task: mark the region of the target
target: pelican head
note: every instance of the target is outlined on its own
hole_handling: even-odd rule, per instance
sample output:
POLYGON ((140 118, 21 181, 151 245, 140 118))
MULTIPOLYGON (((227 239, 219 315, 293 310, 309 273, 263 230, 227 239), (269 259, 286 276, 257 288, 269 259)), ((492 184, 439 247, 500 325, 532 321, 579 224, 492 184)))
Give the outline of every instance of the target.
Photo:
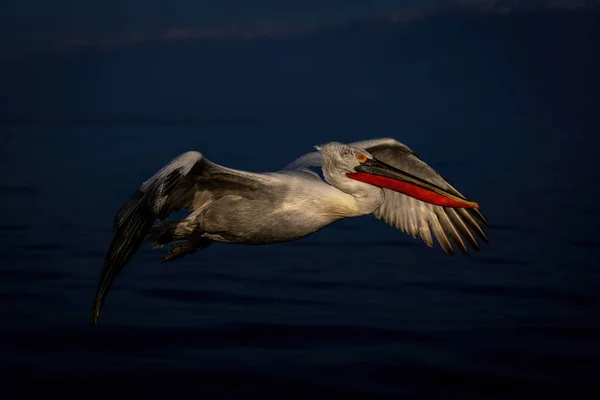
POLYGON ((419 178, 408 172, 394 167, 375 158, 372 154, 361 148, 336 142, 332 142, 321 146, 314 147, 321 152, 323 174, 326 181, 333 186, 354 196, 379 197, 383 200, 383 188, 395 191, 435 205, 465 208, 478 207, 477 203, 468 201, 432 183, 419 178))
POLYGON ((383 193, 380 187, 349 178, 348 175, 356 172, 356 168, 360 166, 362 160, 373 159, 372 155, 363 149, 337 142, 333 142, 314 147, 321 152, 323 176, 326 182, 344 192, 354 195, 376 196, 379 192, 383 193))

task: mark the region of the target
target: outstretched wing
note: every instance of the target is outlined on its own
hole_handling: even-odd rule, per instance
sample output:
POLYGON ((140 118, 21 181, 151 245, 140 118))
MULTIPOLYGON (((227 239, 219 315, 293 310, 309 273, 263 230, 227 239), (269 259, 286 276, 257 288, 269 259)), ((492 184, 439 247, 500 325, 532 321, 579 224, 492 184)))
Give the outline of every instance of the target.
MULTIPOLYGON (((490 243, 482 227, 489 226, 487 220, 477 208, 456 208, 439 206, 424 202, 395 191, 384 189, 385 198, 384 202, 374 213, 375 217, 404 232, 415 238, 420 238, 431 248, 434 244, 433 237, 448 254, 455 254, 451 242, 455 244, 461 252, 467 254, 466 240, 472 248, 479 252, 479 247, 476 237, 485 242, 490 243)), ((372 154, 375 158, 427 181, 435 184, 459 197, 465 197, 408 147, 392 138, 383 138, 350 143, 349 145, 361 148, 372 154)), ((311 152, 302 156, 287 166, 286 169, 298 169, 309 168, 320 164, 320 152, 311 152)))
MULTIPOLYGON (((448 254, 453 254, 452 241, 461 252, 467 254, 466 240, 472 248, 479 252, 479 246, 476 239, 478 236, 483 242, 490 243, 482 227, 490 226, 478 208, 456 208, 439 206, 424 202, 398 192, 384 189, 385 201, 374 213, 376 217, 399 229, 415 238, 421 238, 428 246, 433 247, 433 235, 448 254)), ((435 184, 455 195, 464 198, 462 194, 404 144, 389 138, 352 143, 351 145, 365 149, 376 158, 395 167, 435 184)))
POLYGON ((207 200, 234 190, 257 190, 265 183, 265 179, 259 175, 222 167, 207 160, 199 152, 191 151, 178 156, 147 180, 141 186, 120 209, 114 219, 114 229, 115 233, 106 256, 100 275, 100 280, 93 307, 93 322, 97 323, 104 299, 114 279, 133 256, 142 243, 156 219, 165 220, 171 213, 181 209, 192 210, 200 205, 197 199, 207 200), (206 192, 207 196, 202 196, 206 192))

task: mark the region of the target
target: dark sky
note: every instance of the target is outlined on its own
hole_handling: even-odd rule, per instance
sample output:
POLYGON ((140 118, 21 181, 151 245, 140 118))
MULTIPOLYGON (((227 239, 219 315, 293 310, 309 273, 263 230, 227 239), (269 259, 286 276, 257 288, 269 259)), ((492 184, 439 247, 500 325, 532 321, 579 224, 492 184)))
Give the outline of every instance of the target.
POLYGON ((148 0, 54 0, 6 0, 0 3, 0 45, 3 50, 34 49, 43 48, 52 44, 72 38, 100 39, 135 33, 146 35, 169 29, 194 29, 260 21, 282 24, 305 25, 359 18, 395 10, 410 10, 432 7, 439 7, 448 2, 441 0, 347 0, 340 6, 340 0, 258 0, 254 1, 238 0, 174 0, 170 1, 148 0))
POLYGON ((312 26, 335 22, 342 22, 394 12, 412 13, 449 7, 473 5, 496 8, 557 5, 570 7, 584 4, 587 0, 370 0, 349 0, 342 2, 338 0, 257 0, 253 1, 239 0, 173 0, 169 1, 149 0, 54 0, 5 0, 0 3, 0 52, 5 55, 52 48, 66 42, 119 40, 123 37, 140 36, 146 37, 158 35, 167 30, 194 30, 260 22, 288 26, 312 26))
POLYGON ((557 109, 577 123, 594 114, 598 90, 598 47, 600 8, 577 0, 386 0, 346 2, 342 8, 336 0, 253 1, 227 0, 159 2, 155 0, 55 1, 11 0, 0 2, 0 120, 92 118, 160 118, 178 120, 245 118, 269 119, 274 116, 356 116, 358 111, 372 119, 407 117, 417 126, 434 114, 448 119, 465 117, 467 108, 469 116, 499 113, 545 114, 557 109), (478 12, 462 12, 473 5, 478 12))

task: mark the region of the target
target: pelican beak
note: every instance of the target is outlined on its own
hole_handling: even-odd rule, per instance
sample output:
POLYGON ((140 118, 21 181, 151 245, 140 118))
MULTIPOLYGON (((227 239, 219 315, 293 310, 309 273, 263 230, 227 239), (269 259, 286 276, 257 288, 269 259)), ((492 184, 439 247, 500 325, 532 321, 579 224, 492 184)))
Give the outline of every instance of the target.
POLYGON ((460 195, 451 193, 432 183, 424 180, 409 173, 396 168, 377 159, 373 158, 366 161, 355 168, 356 172, 346 174, 349 178, 398 192, 431 204, 448 207, 465 208, 479 208, 478 204, 467 200, 460 195))

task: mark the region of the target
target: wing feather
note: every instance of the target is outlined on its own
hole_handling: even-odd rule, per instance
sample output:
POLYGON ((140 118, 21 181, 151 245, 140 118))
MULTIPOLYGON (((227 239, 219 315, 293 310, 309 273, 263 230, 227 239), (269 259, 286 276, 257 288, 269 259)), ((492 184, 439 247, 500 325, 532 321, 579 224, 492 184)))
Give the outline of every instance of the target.
MULTIPOLYGON (((480 239, 486 243, 490 243, 488 238, 486 234, 481 227, 469 212, 471 209, 458 209, 454 211, 456 211, 462 219, 468 226, 480 239)), ((486 226, 490 226, 487 223, 486 226)))
POLYGON ((438 218, 430 217, 429 219, 429 223, 432 228, 432 230, 436 239, 445 252, 449 254, 449 255, 453 255, 454 253, 453 249, 440 222, 438 218))
MULTIPOLYGON (((472 232, 485 242, 490 243, 487 237, 480 225, 489 226, 487 221, 481 212, 477 209, 456 209, 449 207, 438 206, 423 202, 398 192, 385 189, 385 200, 383 205, 374 213, 377 218, 385 221, 389 224, 414 237, 419 237, 429 246, 433 246, 432 233, 447 254, 453 254, 451 242, 464 254, 468 254, 465 241, 478 252, 479 246, 472 232)), ((428 165, 407 146, 390 138, 385 138, 351 143, 351 145, 364 149, 380 160, 410 173, 441 187, 464 199, 464 195, 451 185, 432 168, 428 165)))
MULTIPOLYGON (((104 299, 115 278, 129 261, 143 242, 156 219, 164 220, 173 212, 183 208, 193 210, 196 194, 201 191, 210 191, 222 194, 237 188, 253 190, 261 186, 265 179, 259 174, 254 174, 222 167, 207 160, 199 152, 191 151, 182 154, 175 158, 146 181, 141 186, 119 210, 114 219, 115 234, 108 249, 102 269, 93 307, 93 322, 97 323, 104 299)), ((212 196, 205 196, 207 200, 212 196)))
POLYGON ((460 217, 455 209, 451 208, 447 208, 445 211, 451 221, 452 225, 456 227, 456 228, 473 249, 477 251, 481 251, 480 250, 479 246, 473 235, 467 227, 463 220, 460 217))
POLYGON ((444 208, 440 207, 436 209, 436 213, 444 231, 447 237, 451 239, 463 254, 468 254, 466 246, 456 228, 453 224, 444 208))

